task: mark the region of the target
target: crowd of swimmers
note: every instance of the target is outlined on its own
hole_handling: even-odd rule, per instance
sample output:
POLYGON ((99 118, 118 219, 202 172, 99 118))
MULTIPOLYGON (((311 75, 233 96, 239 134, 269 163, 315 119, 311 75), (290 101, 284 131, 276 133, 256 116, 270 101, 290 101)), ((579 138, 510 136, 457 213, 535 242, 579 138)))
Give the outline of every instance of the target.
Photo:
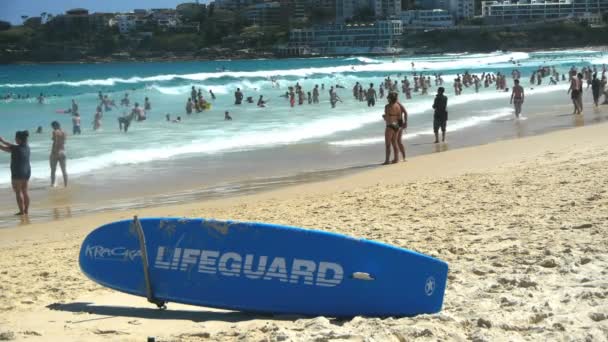
MULTIPOLYGON (((414 92, 425 96, 433 84, 438 88, 432 105, 433 113, 433 129, 435 137, 434 143, 439 143, 441 130, 441 141, 445 142, 448 117, 447 103, 448 99, 445 93, 444 82, 442 74, 427 75, 413 73, 411 79, 398 73, 396 80, 387 75, 379 84, 377 92, 374 83, 365 86, 357 81, 352 89, 353 98, 357 101, 366 103, 368 107, 374 107, 379 99, 387 99, 382 116, 385 122, 385 157, 384 164, 395 163, 406 159, 406 150, 401 138, 408 126, 408 114, 406 108, 399 100, 399 93, 403 93, 405 101, 411 99, 414 92)), ((607 69, 604 64, 599 70, 597 66, 587 66, 579 70, 573 66, 567 73, 559 74, 554 67, 540 67, 530 75, 530 87, 539 86, 548 77, 550 86, 569 79, 570 85, 568 92, 576 115, 582 114, 583 108, 582 96, 584 88, 591 88, 594 105, 599 106, 601 95, 605 96, 602 104, 608 104, 607 69)), ((0 150, 11 153, 11 170, 12 184, 19 210, 18 215, 27 215, 29 208, 28 181, 31 175, 30 162, 30 151, 28 143, 29 131, 17 131, 14 143, 5 140, 0 137, 0 150)), ((93 130, 100 130, 104 113, 115 109, 122 110, 122 115, 118 117, 119 130, 127 132, 132 121, 145 121, 148 113, 153 108, 148 96, 144 100, 142 107, 136 101, 132 107, 128 92, 123 95, 118 106, 108 95, 100 91, 93 121, 93 130)), ((481 87, 488 88, 494 86, 498 91, 509 92, 506 75, 499 72, 495 73, 485 72, 479 75, 466 72, 458 74, 453 83, 455 97, 461 95, 464 89, 472 88, 476 94, 481 87)), ((50 156, 51 186, 55 186, 57 165, 62 173, 64 187, 68 186, 67 159, 65 149, 67 135, 56 120, 51 123, 52 129, 52 143, 50 156)), ((283 96, 291 107, 307 104, 319 104, 321 95, 326 89, 325 84, 316 85, 309 91, 305 91, 298 81, 295 85, 288 86, 283 96)), ((514 107, 515 117, 520 118, 525 97, 524 87, 521 83, 521 72, 514 68, 511 73, 512 82, 510 101, 514 107)), ((186 102, 185 113, 189 115, 210 109, 211 103, 204 98, 202 90, 192 86, 190 96, 186 102)), ((234 94, 234 104, 240 106, 245 102, 264 109, 270 101, 260 94, 257 103, 238 88, 234 94)), ((70 108, 60 112, 72 115, 72 135, 81 135, 81 119, 78 103, 72 99, 70 108)), ((331 108, 335 108, 338 103, 344 102, 338 94, 338 89, 345 89, 344 85, 336 84, 330 86, 327 91, 331 108)), ((178 116, 173 120, 168 112, 165 116, 167 122, 182 123, 182 117, 178 116)), ((229 111, 224 111, 224 120, 229 121, 233 119, 229 111)), ((41 93, 36 99, 41 104, 45 102, 45 96, 41 93)), ((214 101, 216 97, 212 90, 208 90, 209 98, 214 101)), ((280 87, 276 79, 271 79, 273 88, 280 87)), ((39 126, 35 132, 41 134, 44 130, 39 126)))

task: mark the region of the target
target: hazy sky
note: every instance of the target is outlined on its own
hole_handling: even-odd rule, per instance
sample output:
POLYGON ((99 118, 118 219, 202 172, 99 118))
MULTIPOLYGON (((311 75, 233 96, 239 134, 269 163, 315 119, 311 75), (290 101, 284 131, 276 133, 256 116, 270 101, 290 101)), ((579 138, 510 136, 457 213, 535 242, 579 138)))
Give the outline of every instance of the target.
MULTIPOLYGON (((175 8, 176 5, 186 2, 195 2, 195 0, 0 0, 0 20, 4 20, 9 21, 14 24, 19 24, 22 22, 21 15, 38 16, 43 12, 51 13, 55 15, 66 11, 73 8, 85 8, 92 12, 111 12, 128 11, 137 8, 175 8)), ((201 3, 206 3, 207 1, 200 0, 201 3)))

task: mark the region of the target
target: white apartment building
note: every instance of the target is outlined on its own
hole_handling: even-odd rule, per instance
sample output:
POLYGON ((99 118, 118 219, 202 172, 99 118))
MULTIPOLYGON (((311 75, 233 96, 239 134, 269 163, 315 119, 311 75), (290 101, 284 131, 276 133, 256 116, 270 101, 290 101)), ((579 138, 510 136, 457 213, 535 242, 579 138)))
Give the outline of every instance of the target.
POLYGON ((475 12, 475 7, 474 0, 416 0, 416 4, 419 8, 427 10, 437 9, 441 9, 450 12, 454 17, 454 19, 460 20, 472 18, 475 12))
POLYGON ((448 27, 454 26, 455 23, 454 18, 448 11, 440 9, 434 9, 430 10, 417 10, 401 11, 400 18, 405 29, 408 26, 427 28, 448 27))
POLYGON ((118 14, 114 18, 110 20, 110 26, 117 26, 121 34, 125 34, 136 29, 137 25, 136 20, 137 20, 137 16, 129 14, 118 14))
POLYGON ((522 0, 516 3, 509 1, 484 1, 482 4, 482 16, 487 20, 491 22, 509 22, 528 21, 571 17, 572 18, 586 19, 590 18, 595 22, 601 13, 608 11, 608 0, 551 0, 547 1, 541 0, 522 0))
POLYGON ((290 31, 290 39, 289 46, 295 48, 306 48, 318 53, 329 54, 354 53, 380 52, 387 51, 394 48, 398 48, 401 39, 402 31, 402 24, 400 20, 381 20, 373 23, 363 24, 353 24, 321 25, 306 29, 294 29, 290 31))

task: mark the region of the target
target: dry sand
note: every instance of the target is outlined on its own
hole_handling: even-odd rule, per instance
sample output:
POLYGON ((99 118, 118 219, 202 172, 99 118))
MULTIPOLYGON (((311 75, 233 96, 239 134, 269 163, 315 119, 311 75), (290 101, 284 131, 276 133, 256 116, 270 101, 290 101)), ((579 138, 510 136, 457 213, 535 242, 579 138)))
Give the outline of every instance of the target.
POLYGON ((403 163, 320 183, 302 185, 247 197, 130 212, 115 212, 0 230, 0 340, 15 339, 54 341, 110 340, 141 341, 148 336, 155 336, 157 341, 206 340, 275 341, 407 341, 411 340, 434 341, 608 341, 608 192, 608 123, 532 137, 417 157, 403 163), (135 214, 161 216, 168 215, 262 221, 328 230, 381 241, 442 258, 451 265, 443 312, 439 314, 405 318, 356 318, 345 320, 280 316, 266 316, 172 304, 167 311, 158 311, 144 299, 108 290, 88 280, 80 273, 77 262, 79 246, 85 235, 98 225, 135 214))

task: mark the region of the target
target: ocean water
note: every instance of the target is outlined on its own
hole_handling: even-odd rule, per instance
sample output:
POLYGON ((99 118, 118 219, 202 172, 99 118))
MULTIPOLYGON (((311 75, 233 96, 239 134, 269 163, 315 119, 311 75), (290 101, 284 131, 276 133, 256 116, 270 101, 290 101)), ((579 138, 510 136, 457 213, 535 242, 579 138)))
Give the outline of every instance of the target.
MULTIPOLYGON (((508 87, 512 86, 511 71, 517 67, 522 73, 522 83, 529 97, 563 93, 568 89, 567 81, 551 86, 545 78, 542 86, 531 86, 528 81, 531 72, 542 65, 555 67, 562 74, 572 66, 601 65, 608 62, 607 52, 592 50, 568 50, 564 51, 516 52, 499 52, 484 54, 453 54, 410 57, 378 58, 361 57, 231 61, 127 63, 35 65, 0 65, 0 95, 12 94, 31 97, 27 99, 0 100, 0 135, 11 140, 16 130, 30 129, 32 187, 41 191, 49 186, 50 121, 58 120, 67 133, 68 171, 74 188, 73 201, 84 191, 108 199, 118 196, 128 197, 133 188, 147 196, 174 191, 183 191, 199 185, 210 186, 228 182, 287 176, 293 174, 366 165, 353 156, 365 146, 377 146, 383 144, 383 100, 371 108, 353 98, 351 89, 356 82, 378 86, 387 75, 395 80, 407 75, 411 82, 413 72, 424 73, 434 81, 433 73, 443 74, 450 108, 472 108, 476 110, 450 110, 449 132, 463 131, 514 116, 508 101, 510 93, 498 92, 493 85, 477 93, 467 87, 461 96, 453 96, 453 78, 462 73, 502 72, 508 76, 508 87), (99 90, 108 95, 118 104, 126 92, 132 102, 143 103, 148 96, 152 105, 145 122, 134 122, 127 134, 118 130, 117 118, 131 109, 119 106, 104 113, 102 130, 92 131, 92 125, 99 90), (279 96, 297 82, 307 91, 312 91, 314 85, 324 85, 318 104, 290 107, 287 100, 279 96), (202 89, 204 97, 213 104, 211 110, 186 116, 185 105, 192 86, 202 89), (82 121, 82 135, 72 136, 70 115, 55 112, 69 107, 72 98, 79 104, 82 121), (256 101, 260 94, 268 101, 267 108, 258 108, 255 104, 234 105, 234 92, 238 88, 256 101), (330 85, 344 85, 337 93, 345 101, 330 109, 328 92, 330 85), (181 123, 166 122, 165 114, 183 118, 181 123), (45 104, 38 104, 35 98, 40 92, 46 96, 45 104), (229 111, 234 120, 224 121, 224 111, 229 111), (43 134, 33 134, 38 125, 44 128, 43 134), (210 100, 208 90, 214 91, 218 99, 210 100)), ((428 95, 414 94, 411 100, 400 99, 409 111, 410 121, 406 139, 432 135, 430 128, 431 106, 436 88, 433 83, 428 95)), ((0 156, 0 190, 10 198, 9 155, 0 156)), ((13 205, 10 201, 0 202, 3 210, 13 205)), ((375 158, 381 162, 383 150, 375 158)), ((47 196, 49 207, 54 202, 47 196)))

